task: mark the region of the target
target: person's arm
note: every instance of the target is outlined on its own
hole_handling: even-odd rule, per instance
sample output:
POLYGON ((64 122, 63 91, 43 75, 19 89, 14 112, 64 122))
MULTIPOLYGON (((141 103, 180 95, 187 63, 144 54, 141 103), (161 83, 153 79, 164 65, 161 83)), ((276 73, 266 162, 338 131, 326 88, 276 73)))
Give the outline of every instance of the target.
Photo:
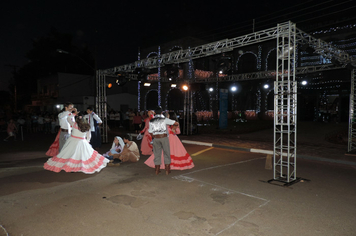
POLYGON ((67 118, 68 123, 72 126, 73 126, 75 122, 74 123, 73 117, 75 117, 74 113, 70 113, 67 118))
POLYGON ((70 114, 72 114, 68 111, 64 111, 58 114, 58 118, 61 119, 69 115, 70 114))
POLYGON ((86 132, 86 139, 89 143, 91 138, 91 133, 90 130, 86 132))
POLYGON ((99 123, 97 124, 102 124, 102 121, 98 115, 94 113, 93 118, 99 123))

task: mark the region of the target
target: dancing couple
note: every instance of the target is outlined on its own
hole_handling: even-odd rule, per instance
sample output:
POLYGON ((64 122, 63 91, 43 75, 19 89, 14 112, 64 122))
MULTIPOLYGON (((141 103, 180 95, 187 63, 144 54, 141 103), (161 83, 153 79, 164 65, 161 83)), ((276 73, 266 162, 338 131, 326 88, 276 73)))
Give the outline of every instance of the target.
POLYGON ((167 175, 173 170, 181 170, 190 169, 194 167, 194 163, 176 134, 180 134, 179 124, 176 120, 175 113, 167 114, 167 118, 163 116, 162 112, 162 108, 160 106, 155 110, 156 114, 153 119, 149 122, 149 127, 148 131, 151 135, 153 139, 153 154, 144 163, 150 167, 155 168, 156 175, 159 174, 161 169, 165 169, 166 175, 167 175))

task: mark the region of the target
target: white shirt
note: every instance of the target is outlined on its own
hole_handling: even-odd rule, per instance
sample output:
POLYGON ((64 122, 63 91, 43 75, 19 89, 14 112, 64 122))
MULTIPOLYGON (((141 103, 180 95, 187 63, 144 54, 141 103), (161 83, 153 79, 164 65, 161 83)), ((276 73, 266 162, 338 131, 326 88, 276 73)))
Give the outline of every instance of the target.
POLYGON ((149 123, 149 127, 148 132, 153 134, 154 135, 163 134, 167 134, 167 125, 172 125, 177 121, 166 118, 162 115, 156 115, 149 123))
POLYGON ((71 116, 71 118, 74 122, 74 118, 75 116, 69 111, 64 111, 58 114, 58 116, 59 124, 61 129, 66 129, 68 130, 68 134, 72 133, 71 132, 71 126, 69 122, 67 120, 68 116, 71 116))
POLYGON ((90 114, 88 114, 83 117, 86 119, 90 126, 90 131, 93 132, 95 131, 94 120, 95 119, 99 124, 103 122, 102 121, 98 115, 97 115, 93 112, 90 114))

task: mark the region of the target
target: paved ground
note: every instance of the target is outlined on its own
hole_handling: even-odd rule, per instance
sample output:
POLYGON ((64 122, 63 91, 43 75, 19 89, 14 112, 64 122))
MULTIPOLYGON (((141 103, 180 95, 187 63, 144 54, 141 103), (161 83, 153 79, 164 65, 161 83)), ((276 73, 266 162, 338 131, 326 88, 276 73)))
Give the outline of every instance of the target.
MULTIPOLYGON (((1 143, 0 170, 0 226, 0 235, 43 235, 177 235, 181 236, 194 235, 246 235, 250 236, 301 235, 354 235, 356 218, 355 189, 356 173, 355 158, 346 154, 347 144, 335 144, 325 141, 325 135, 346 130, 348 125, 342 124, 305 123, 299 126, 298 154, 304 157, 298 160, 298 176, 311 180, 298 183, 288 188, 268 184, 264 182, 272 178, 272 170, 265 169, 266 155, 238 150, 235 148, 273 150, 273 129, 237 135, 200 134, 189 136, 179 136, 182 140, 212 143, 225 146, 225 148, 211 148, 199 145, 185 144, 195 163, 194 169, 183 171, 173 171, 171 175, 154 176, 154 171, 143 164, 148 156, 142 156, 139 163, 125 164, 115 167, 108 167, 98 174, 90 175, 79 173, 53 173, 42 169, 42 165, 47 159, 44 154, 54 138, 54 135, 35 134, 26 134, 23 141, 1 143)), ((110 138, 124 132, 121 130, 110 131, 110 138)), ((107 151, 112 144, 104 144, 100 152, 107 151)))

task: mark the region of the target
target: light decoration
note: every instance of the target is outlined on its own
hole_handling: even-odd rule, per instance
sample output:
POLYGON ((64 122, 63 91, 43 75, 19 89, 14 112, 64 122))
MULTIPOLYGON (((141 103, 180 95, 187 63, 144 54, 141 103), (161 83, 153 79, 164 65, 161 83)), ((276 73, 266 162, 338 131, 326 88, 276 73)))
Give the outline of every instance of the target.
POLYGON ((170 49, 169 50, 170 52, 174 49, 180 48, 178 49, 183 50, 183 47, 181 46, 176 45, 174 46, 170 49))
POLYGON ((261 70, 261 69, 262 65, 261 67, 262 62, 261 64, 262 60, 262 46, 260 45, 258 45, 258 55, 257 59, 258 57, 257 69, 260 70, 261 70))
POLYGON ((170 91, 174 90, 172 89, 177 89, 181 91, 183 94, 183 90, 179 87, 172 87, 167 91, 165 99, 165 107, 168 111, 168 99, 170 91))
POLYGON ((256 68, 257 70, 260 66, 261 69, 261 65, 259 65, 260 63, 258 57, 259 56, 255 53, 251 51, 247 51, 245 52, 238 57, 236 63, 236 71, 238 71, 238 64, 241 57, 246 54, 251 54, 255 56, 256 58, 256 68))
POLYGON ((214 73, 211 71, 205 71, 197 69, 195 71, 195 78, 200 80, 201 79, 207 79, 213 76, 214 73))
POLYGON ((144 86, 147 87, 151 86, 151 83, 147 82, 146 83, 145 81, 144 86))
POLYGON ((268 71, 268 59, 270 55, 272 52, 273 51, 277 50, 275 49, 277 48, 272 48, 274 49, 269 50, 266 57, 265 62, 265 71, 268 71))
POLYGON ((200 91, 197 91, 197 95, 202 108, 204 111, 206 109, 206 105, 200 91))
POLYGON ((266 93, 265 98, 265 111, 268 111, 268 97, 271 91, 274 91, 274 89, 271 89, 266 93))
POLYGON ((261 92, 259 88, 256 93, 257 100, 256 103, 256 113, 259 113, 261 108, 261 92))
POLYGON ((144 110, 147 110, 147 97, 150 92, 154 92, 154 91, 158 92, 158 90, 156 89, 152 89, 148 91, 145 96, 144 105, 144 110))
POLYGON ((313 32, 311 33, 312 35, 323 34, 334 32, 341 30, 348 29, 356 28, 356 24, 348 24, 350 25, 346 25, 337 27, 332 27, 326 30, 322 30, 313 32))

